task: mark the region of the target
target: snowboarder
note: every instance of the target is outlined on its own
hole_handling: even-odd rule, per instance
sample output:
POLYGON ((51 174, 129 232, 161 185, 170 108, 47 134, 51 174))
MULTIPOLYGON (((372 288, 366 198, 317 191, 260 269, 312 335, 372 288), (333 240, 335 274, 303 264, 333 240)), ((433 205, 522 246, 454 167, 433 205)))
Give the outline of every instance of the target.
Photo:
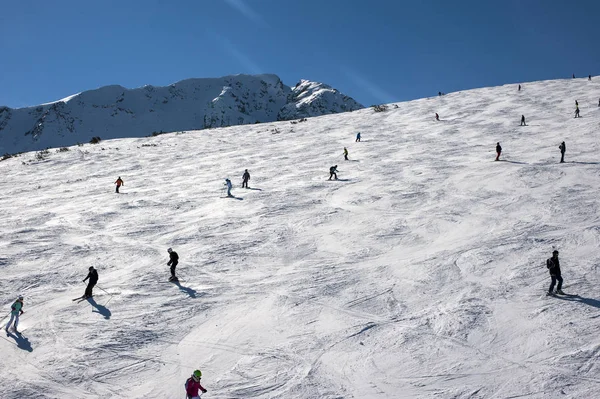
POLYGON ((178 279, 175 274, 175 269, 178 263, 178 258, 179 260, 178 254, 170 248, 167 249, 170 257, 169 263, 168 261, 167 266, 170 266, 171 278, 170 276, 169 281, 178 281, 178 279))
POLYGON ((335 180, 338 180, 336 172, 337 172, 337 165, 333 165, 335 166, 330 167, 330 176, 328 180, 332 180, 331 179, 333 176, 335 180))
POLYGON ((83 281, 85 283, 89 278, 89 281, 84 294, 84 298, 90 298, 94 295, 92 291, 98 280, 98 274, 96 269, 92 266, 89 267, 89 272, 87 276, 83 281))
POLYGON ((575 116, 575 118, 578 118, 580 115, 580 113, 578 105, 576 105, 575 116))
POLYGON ((525 121, 525 117, 526 116, 522 115, 521 120, 521 126, 527 126, 525 121))
POLYGON ((360 142, 361 140, 361 134, 359 131, 356 136, 356 138, 355 142, 360 142))
POLYGON ((23 297, 24 296, 20 295, 11 306, 11 315, 10 319, 5 328, 7 334, 10 327, 14 320, 13 328, 15 333, 19 334, 18 327, 19 317, 25 312, 22 310, 23 306, 23 297))
POLYGON ((559 147, 561 154, 561 158, 560 163, 564 163, 564 155, 566 151, 566 145, 564 141, 559 145, 559 147))
POLYGON ((348 151, 346 147, 344 147, 344 152, 343 152, 345 160, 348 160, 348 151))
POLYGON ((245 171, 242 177, 243 178, 242 187, 243 188, 248 188, 248 182, 250 178, 250 173, 249 175, 248 169, 245 169, 245 171))
POLYGON ((551 278, 551 283, 549 288, 548 295, 553 295, 553 289, 557 281, 558 281, 556 292, 558 294, 564 295, 564 293, 561 289, 563 281, 561 274, 560 265, 558 257, 559 251, 554 249, 552 258, 547 259, 547 267, 549 271, 551 278))
POLYGON ((435 117, 436 121, 439 121, 439 117, 438 113, 435 113, 435 117))
POLYGON ((519 83, 518 87, 518 91, 521 91, 521 86, 519 83))
POLYGON ((502 148, 503 147, 501 147, 499 142, 497 142, 496 148, 497 156, 495 160, 495 161, 499 161, 499 158, 501 154, 502 148))
POLYGON ((199 392, 206 393, 207 391, 200 383, 201 378, 202 374, 200 370, 195 370, 190 378, 189 377, 185 384, 186 394, 186 399, 200 399, 199 392))
POLYGON ((227 197, 232 197, 231 191, 232 187, 232 185, 231 181, 227 178, 226 177, 224 185, 226 186, 227 190, 227 197))
POLYGON ((116 187, 116 193, 119 193, 119 189, 122 184, 124 187, 124 183, 120 176, 119 176, 117 180, 115 181, 116 187))

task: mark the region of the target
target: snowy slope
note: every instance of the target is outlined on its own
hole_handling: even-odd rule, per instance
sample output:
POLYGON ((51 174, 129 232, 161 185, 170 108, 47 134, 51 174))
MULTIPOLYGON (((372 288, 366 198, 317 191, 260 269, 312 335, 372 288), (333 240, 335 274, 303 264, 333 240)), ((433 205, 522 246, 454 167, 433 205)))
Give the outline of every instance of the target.
POLYGON ((359 103, 326 85, 302 80, 294 89, 287 86, 275 75, 235 75, 218 78, 189 79, 164 87, 146 86, 132 90, 119 86, 107 86, 73 95, 59 101, 28 108, 14 109, 0 106, 0 154, 37 150, 89 142, 92 137, 104 139, 148 136, 156 132, 167 132, 181 130, 193 130, 280 120, 287 120, 355 110, 363 108, 359 103), (299 95, 298 90, 307 86, 311 86, 309 99, 299 95))
POLYGON ((195 368, 201 368, 208 398, 600 398, 598 319, 600 315, 599 270, 600 212, 597 190, 600 185, 598 80, 560 80, 525 84, 519 93, 514 85, 474 90, 404 103, 378 114, 371 109, 314 118, 302 123, 280 122, 110 141, 52 152, 40 161, 31 153, 0 162, 0 300, 6 313, 16 294, 25 294, 24 337, 0 338, 0 398, 184 398, 183 383, 195 368), (555 298, 544 296, 550 279, 544 263, 554 247, 559 248, 566 291, 579 296, 555 298), (93 302, 72 303, 85 290, 82 281, 90 264, 98 268, 100 279, 93 302), (167 251, 169 245, 179 253, 180 286, 168 283, 167 251), (221 198, 223 177, 232 177, 236 199, 221 198), (250 190, 238 188, 244 168, 251 172, 250 190), (339 164, 339 181, 327 181, 329 165, 339 164), (567 141, 566 164, 559 164, 559 142, 567 141), (119 175, 126 181, 120 195, 114 194, 113 183, 119 175), (497 140, 505 148, 500 162, 493 162, 497 140), (574 100, 579 100, 582 118, 573 119, 574 100), (348 147, 351 161, 343 162, 342 147, 348 147), (529 126, 519 127, 520 114, 526 115, 529 126), (355 132, 362 131, 363 142, 354 143, 355 132))

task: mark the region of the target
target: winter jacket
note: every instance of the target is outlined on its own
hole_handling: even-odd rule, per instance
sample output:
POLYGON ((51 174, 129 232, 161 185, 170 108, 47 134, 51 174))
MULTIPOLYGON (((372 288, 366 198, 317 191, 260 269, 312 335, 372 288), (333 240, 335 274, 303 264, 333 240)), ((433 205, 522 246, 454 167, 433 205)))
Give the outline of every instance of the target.
POLYGON ((243 179, 244 181, 248 181, 250 178, 250 174, 247 172, 246 171, 243 175, 243 179))
POLYGON ((179 259, 178 255, 175 251, 171 251, 170 254, 170 260, 167 265, 169 266, 172 264, 177 264, 179 259))
POLYGON ((497 153, 501 153, 502 149, 502 147, 498 144, 496 147, 496 151, 497 153))
POLYGON ((337 167, 336 166, 332 166, 331 168, 330 166, 330 173, 332 174, 336 172, 337 171, 337 167))
POLYGON ((560 264, 559 261, 558 257, 554 258, 554 257, 547 259, 547 267, 549 270, 551 276, 561 276, 560 264))
POLYGON ((20 300, 16 300, 11 307, 11 311, 12 315, 18 315, 21 313, 23 313, 22 309, 23 305, 23 302, 20 300))
POLYGON ((199 381, 195 381, 194 379, 190 377, 187 381, 186 384, 186 394, 187 394, 189 398, 197 397, 199 394, 199 390, 203 392, 203 394, 207 390, 203 388, 199 381))
POLYGON ((119 178, 119 180, 118 178, 115 182, 116 185, 120 187, 121 185, 125 185, 124 184, 123 180, 119 178))
POLYGON ((227 180, 225 184, 226 185, 228 189, 231 189, 232 188, 232 184, 231 181, 227 180))
POLYGON ((96 270, 97 269, 94 269, 90 271, 87 277, 83 280, 84 282, 89 279, 89 284, 94 285, 97 283, 98 279, 98 274, 96 270))
POLYGON ((564 142, 559 145, 560 152, 564 154, 566 151, 566 144, 564 142))

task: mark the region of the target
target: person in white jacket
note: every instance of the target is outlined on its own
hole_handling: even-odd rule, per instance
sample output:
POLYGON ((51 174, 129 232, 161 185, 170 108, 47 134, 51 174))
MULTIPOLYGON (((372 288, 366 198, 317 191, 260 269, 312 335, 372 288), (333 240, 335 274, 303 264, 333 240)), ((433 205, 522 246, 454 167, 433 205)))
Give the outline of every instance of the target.
POLYGON ((231 193, 232 185, 231 181, 227 178, 225 180, 225 185, 227 188, 227 196, 230 197, 233 195, 231 193))

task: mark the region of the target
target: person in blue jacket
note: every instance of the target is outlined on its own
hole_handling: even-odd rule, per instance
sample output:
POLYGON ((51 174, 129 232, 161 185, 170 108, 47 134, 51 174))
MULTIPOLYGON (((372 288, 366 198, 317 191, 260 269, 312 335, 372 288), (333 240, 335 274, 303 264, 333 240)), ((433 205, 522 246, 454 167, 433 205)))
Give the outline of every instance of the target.
POLYGON ((7 334, 10 327, 14 319, 14 324, 13 328, 15 333, 19 334, 17 329, 20 315, 21 315, 25 312, 22 310, 23 306, 23 297, 21 294, 16 300, 11 307, 11 315, 10 319, 5 328, 7 334))

